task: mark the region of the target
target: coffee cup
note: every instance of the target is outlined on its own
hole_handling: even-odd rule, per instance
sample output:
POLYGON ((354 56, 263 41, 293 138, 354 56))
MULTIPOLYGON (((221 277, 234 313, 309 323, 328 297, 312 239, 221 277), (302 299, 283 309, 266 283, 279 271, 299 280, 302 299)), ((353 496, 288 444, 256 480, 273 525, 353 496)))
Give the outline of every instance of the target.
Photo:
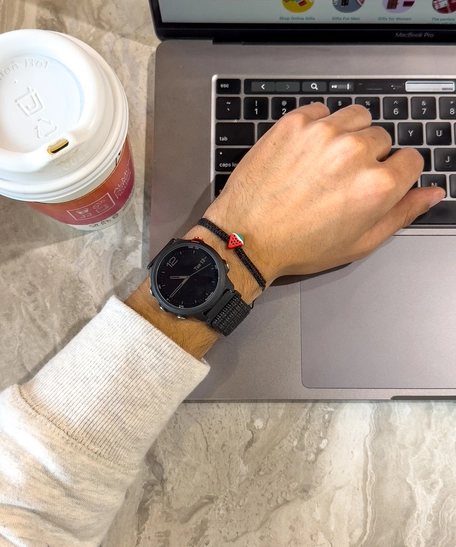
POLYGON ((134 168, 128 136, 128 105, 123 87, 111 67, 93 48, 73 37, 51 31, 30 29, 13 31, 0 35, 0 195, 26 202, 35 209, 58 221, 82 230, 94 230, 109 226, 123 217, 131 204, 134 190, 134 168))

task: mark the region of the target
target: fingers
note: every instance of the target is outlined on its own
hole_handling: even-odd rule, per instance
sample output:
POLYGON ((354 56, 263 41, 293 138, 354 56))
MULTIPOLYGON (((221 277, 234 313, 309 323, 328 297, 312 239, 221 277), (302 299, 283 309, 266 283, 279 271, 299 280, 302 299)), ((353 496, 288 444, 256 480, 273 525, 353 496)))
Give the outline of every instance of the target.
POLYGON ((413 183, 418 180, 422 172, 424 164, 423 157, 414 148, 402 148, 390 156, 384 163, 385 166, 390 166, 397 174, 400 179, 405 179, 413 181, 413 183))
POLYGON ((360 105, 351 105, 341 109, 332 114, 328 119, 332 123, 343 131, 346 132, 352 132, 359 131, 368 127, 371 125, 372 119, 370 112, 364 107, 360 105))
POLYGON ((316 102, 309 105, 301 106, 291 112, 307 116, 310 120, 316 120, 327 117, 336 125, 338 126, 346 132, 357 131, 370 126, 372 119, 370 112, 366 108, 361 105, 352 105, 343 108, 331 114, 327 106, 320 102, 316 102))
POLYGON ((409 148, 403 148, 394 153, 394 154, 379 164, 379 169, 380 181, 383 182, 386 195, 384 204, 386 208, 385 211, 390 209, 406 195, 415 182, 419 179, 424 165, 424 161, 421 155, 415 149, 409 148))
POLYGON ((359 242, 360 257, 365 256, 373 251, 399 230, 409 225, 419 216, 427 212, 433 206, 443 199, 445 193, 443 189, 435 187, 419 188, 411 190, 382 218, 373 225, 367 233, 363 236, 359 242))
POLYGON ((341 132, 352 132, 361 130, 370 126, 372 119, 370 112, 361 105, 351 105, 335 112, 330 114, 329 109, 322 103, 317 102, 310 105, 306 105, 298 108, 286 115, 295 114, 299 114, 310 121, 315 121, 324 118, 341 132))
POLYGON ((293 114, 298 114, 306 118, 310 122, 319 120, 319 119, 328 117, 330 114, 329 108, 322 103, 317 102, 311 104, 300 107, 292 111, 293 114))
POLYGON ((383 161, 386 158, 390 151, 392 142, 390 134, 382 128, 377 126, 371 126, 357 132, 358 137, 364 140, 374 155, 375 159, 379 161, 383 161))

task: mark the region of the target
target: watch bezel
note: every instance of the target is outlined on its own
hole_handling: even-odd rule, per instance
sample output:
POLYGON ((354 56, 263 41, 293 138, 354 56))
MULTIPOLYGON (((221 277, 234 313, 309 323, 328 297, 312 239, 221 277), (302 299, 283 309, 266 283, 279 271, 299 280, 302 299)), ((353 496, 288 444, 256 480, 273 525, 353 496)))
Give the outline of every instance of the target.
POLYGON ((227 276, 227 266, 225 262, 215 250, 201 240, 172 240, 155 258, 149 266, 150 274, 151 293, 157 300, 161 308, 178 316, 189 317, 196 317, 200 319, 205 320, 204 314, 213 308, 214 305, 219 301, 226 289, 232 286, 227 276), (183 247, 188 248, 196 248, 205 252, 214 260, 219 274, 216 288, 208 299, 204 303, 194 307, 189 308, 179 307, 170 304, 160 291, 157 278, 158 272, 162 263, 170 254, 178 249, 183 247))

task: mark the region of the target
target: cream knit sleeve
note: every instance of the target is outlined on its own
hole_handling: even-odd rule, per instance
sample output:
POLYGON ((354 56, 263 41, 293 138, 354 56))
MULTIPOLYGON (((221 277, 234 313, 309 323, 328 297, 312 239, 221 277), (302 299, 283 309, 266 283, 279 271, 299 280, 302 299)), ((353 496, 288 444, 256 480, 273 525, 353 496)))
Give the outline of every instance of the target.
POLYGON ((33 380, 22 386, 12 386, 0 394, 0 546, 43 547, 98 546, 123 501, 126 490, 135 477, 139 464, 152 443, 180 403, 206 376, 209 367, 188 354, 135 312, 115 298, 111 298, 102 311, 58 354, 41 370, 33 380))

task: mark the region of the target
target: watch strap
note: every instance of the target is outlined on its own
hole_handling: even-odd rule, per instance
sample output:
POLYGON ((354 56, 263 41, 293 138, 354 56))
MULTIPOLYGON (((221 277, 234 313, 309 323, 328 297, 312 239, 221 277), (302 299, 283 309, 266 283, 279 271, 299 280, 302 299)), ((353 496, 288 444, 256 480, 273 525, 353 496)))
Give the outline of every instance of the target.
POLYGON ((214 307, 205 314, 209 325, 220 332, 225 336, 227 336, 232 333, 235 329, 249 314, 252 308, 243 301, 240 294, 236 290, 227 289, 214 307))

